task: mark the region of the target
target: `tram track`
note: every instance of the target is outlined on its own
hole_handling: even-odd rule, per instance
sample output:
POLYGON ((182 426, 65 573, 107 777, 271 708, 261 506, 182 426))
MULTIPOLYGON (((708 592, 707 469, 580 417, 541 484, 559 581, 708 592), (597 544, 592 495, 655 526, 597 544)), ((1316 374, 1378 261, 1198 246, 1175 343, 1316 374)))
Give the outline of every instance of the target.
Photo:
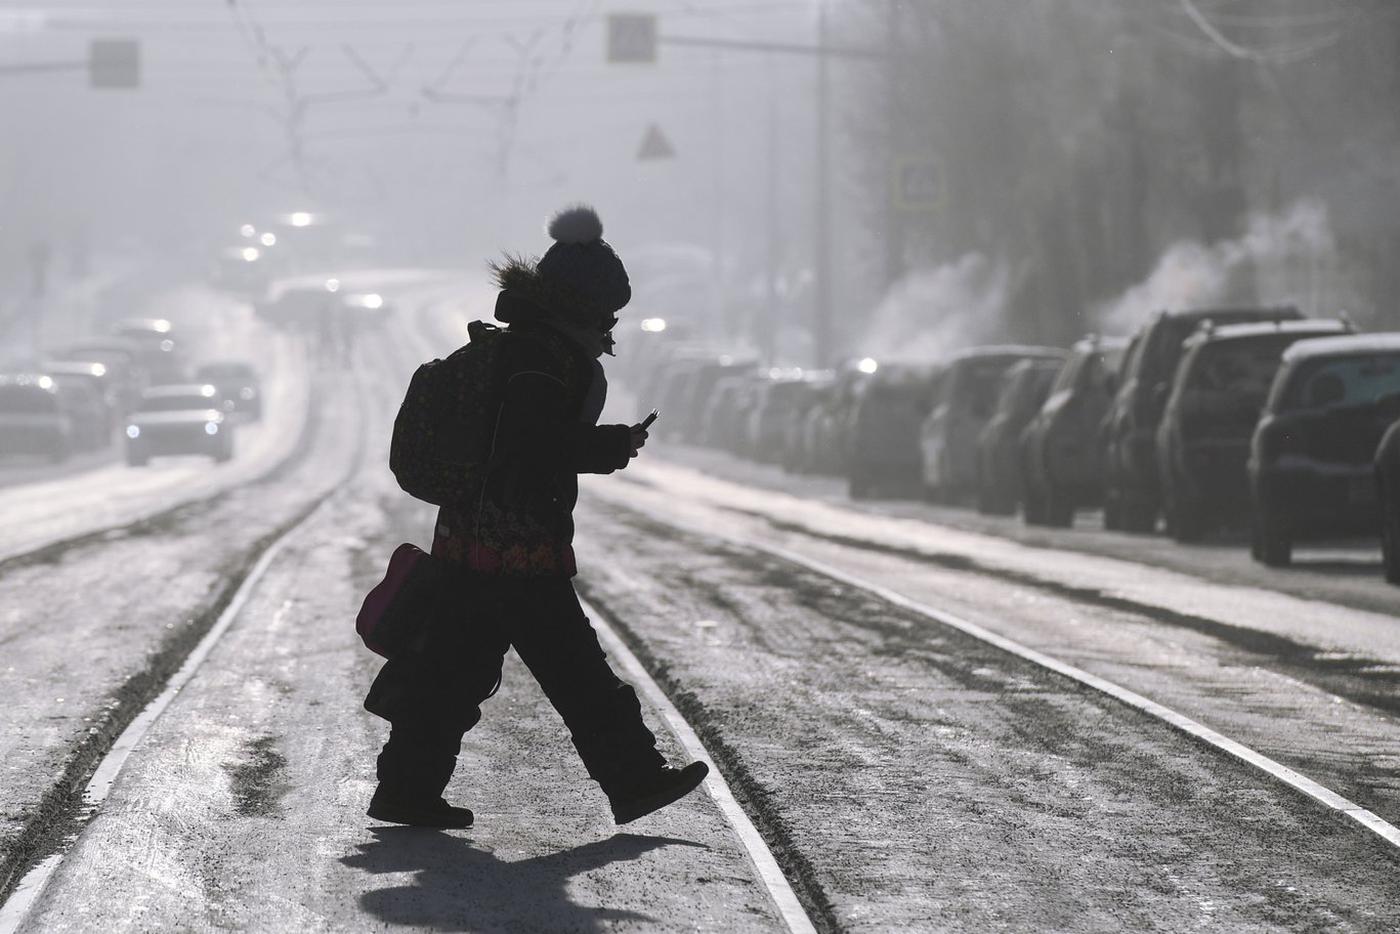
MULTIPOLYGON (((405 373, 416 354, 399 341, 377 343, 371 363, 367 368, 352 367, 354 394, 351 449, 342 472, 225 564, 216 590, 190 617, 168 626, 163 638, 96 708, 86 731, 67 751, 61 768, 41 797, 27 808, 20 829, 0 847, 0 904, 10 897, 30 872, 64 848, 93 814, 84 791, 123 733, 165 691, 172 680, 248 590, 251 577, 274 548, 307 522, 368 465, 368 423, 384 415, 382 402, 374 404, 375 390, 405 373)), ((58 562, 76 551, 110 542, 114 536, 133 538, 168 534, 173 526, 194 523, 229 498, 256 487, 285 482, 317 452, 327 432, 327 394, 335 389, 320 379, 309 396, 308 427, 289 454, 259 476, 193 502, 182 503, 130 524, 91 532, 0 561, 0 575, 35 565, 58 562)))

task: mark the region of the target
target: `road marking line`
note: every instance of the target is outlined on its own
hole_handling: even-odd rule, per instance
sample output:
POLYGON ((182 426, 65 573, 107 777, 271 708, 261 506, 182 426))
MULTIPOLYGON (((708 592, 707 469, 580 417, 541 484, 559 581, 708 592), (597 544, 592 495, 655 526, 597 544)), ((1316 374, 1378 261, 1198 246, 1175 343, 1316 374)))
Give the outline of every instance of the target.
MULTIPOLYGON (((154 723, 191 679, 239 614, 273 561, 285 547, 290 537, 305 526, 332 499, 333 489, 263 552, 215 623, 201 639, 160 693, 131 721, 99 763, 84 791, 81 822, 89 821, 109 794, 129 756, 154 723)), ((79 837, 81 831, 63 841, 58 850, 34 866, 21 880, 7 901, 0 908, 0 934, 12 934, 19 930, 50 879, 79 837)))
POLYGON ((1400 829, 1379 816, 1283 764, 1214 730, 1199 722, 1103 678, 1042 653, 952 614, 927 605, 880 585, 782 547, 721 536, 740 546, 762 551, 853 587, 867 591, 888 602, 924 616, 1107 695, 1206 743, 1254 767, 1329 808, 1339 812, 1395 847, 1400 848, 1400 829))
POLYGON ((696 733, 634 654, 606 621, 606 616, 580 598, 584 611, 591 619, 607 653, 620 661, 622 667, 651 705, 657 709, 688 755, 709 765, 710 771, 704 783, 706 790, 736 833, 769 893, 784 924, 794 934, 815 934, 815 928, 766 843, 737 801, 727 783, 696 733))

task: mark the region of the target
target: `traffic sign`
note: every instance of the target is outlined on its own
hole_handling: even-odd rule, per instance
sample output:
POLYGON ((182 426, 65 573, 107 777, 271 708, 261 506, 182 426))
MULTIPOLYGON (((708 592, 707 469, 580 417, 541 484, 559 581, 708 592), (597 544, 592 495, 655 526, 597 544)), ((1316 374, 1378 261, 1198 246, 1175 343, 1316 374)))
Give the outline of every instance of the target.
POLYGON ((653 123, 648 126, 638 150, 636 158, 640 161, 661 160, 673 158, 676 153, 673 145, 657 125, 653 123))
POLYGON ((936 210, 942 206, 946 197, 946 180, 941 161, 925 156, 895 158, 892 166, 891 181, 891 194, 893 205, 898 209, 910 211, 925 211, 936 210))
POLYGON ((611 63, 654 63, 657 59, 657 20, 654 14, 614 13, 607 16, 607 61, 611 63))
POLYGON ((140 40, 128 39, 93 39, 89 46, 88 66, 90 86, 94 88, 116 88, 127 89, 139 87, 141 76, 140 40))

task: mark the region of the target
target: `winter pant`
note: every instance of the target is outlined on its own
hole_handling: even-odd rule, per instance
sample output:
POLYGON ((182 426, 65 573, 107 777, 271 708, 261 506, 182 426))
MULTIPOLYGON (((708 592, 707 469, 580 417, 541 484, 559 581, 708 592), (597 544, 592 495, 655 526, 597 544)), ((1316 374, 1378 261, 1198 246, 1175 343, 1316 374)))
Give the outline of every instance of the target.
POLYGON ((505 653, 513 646, 567 726, 587 771, 609 796, 626 795, 632 784, 655 773, 665 762, 655 747, 655 738, 644 723, 635 691, 615 676, 568 578, 523 580, 476 578, 470 586, 438 606, 418 650, 396 656, 385 663, 366 700, 365 708, 391 722, 391 734, 379 756, 377 772, 381 784, 392 793, 412 798, 440 796, 452 774, 463 735, 480 721, 482 703, 498 688, 505 653))

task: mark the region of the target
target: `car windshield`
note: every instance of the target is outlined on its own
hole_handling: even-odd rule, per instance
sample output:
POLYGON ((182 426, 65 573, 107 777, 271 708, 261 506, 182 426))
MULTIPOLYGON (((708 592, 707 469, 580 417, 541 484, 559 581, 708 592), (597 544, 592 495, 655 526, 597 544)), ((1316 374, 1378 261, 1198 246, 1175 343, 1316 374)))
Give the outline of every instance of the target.
POLYGON ((27 386, 0 386, 0 412, 16 414, 50 414, 58 411, 58 401, 54 395, 36 388, 27 386))
POLYGON ((1382 396, 1400 392, 1400 353, 1391 352, 1304 361, 1293 375, 1285 395, 1283 409, 1360 405, 1372 403, 1382 396))
POLYGON ((213 402, 209 397, 198 394, 188 394, 190 395, 164 396, 142 399, 140 410, 144 412, 161 412, 206 410, 211 408, 213 402))
POLYGON ((1262 402, 1281 361, 1282 351, 1297 338, 1270 336, 1265 338, 1224 341, 1201 348, 1191 372, 1187 388, 1200 391, 1221 393, 1262 402))

